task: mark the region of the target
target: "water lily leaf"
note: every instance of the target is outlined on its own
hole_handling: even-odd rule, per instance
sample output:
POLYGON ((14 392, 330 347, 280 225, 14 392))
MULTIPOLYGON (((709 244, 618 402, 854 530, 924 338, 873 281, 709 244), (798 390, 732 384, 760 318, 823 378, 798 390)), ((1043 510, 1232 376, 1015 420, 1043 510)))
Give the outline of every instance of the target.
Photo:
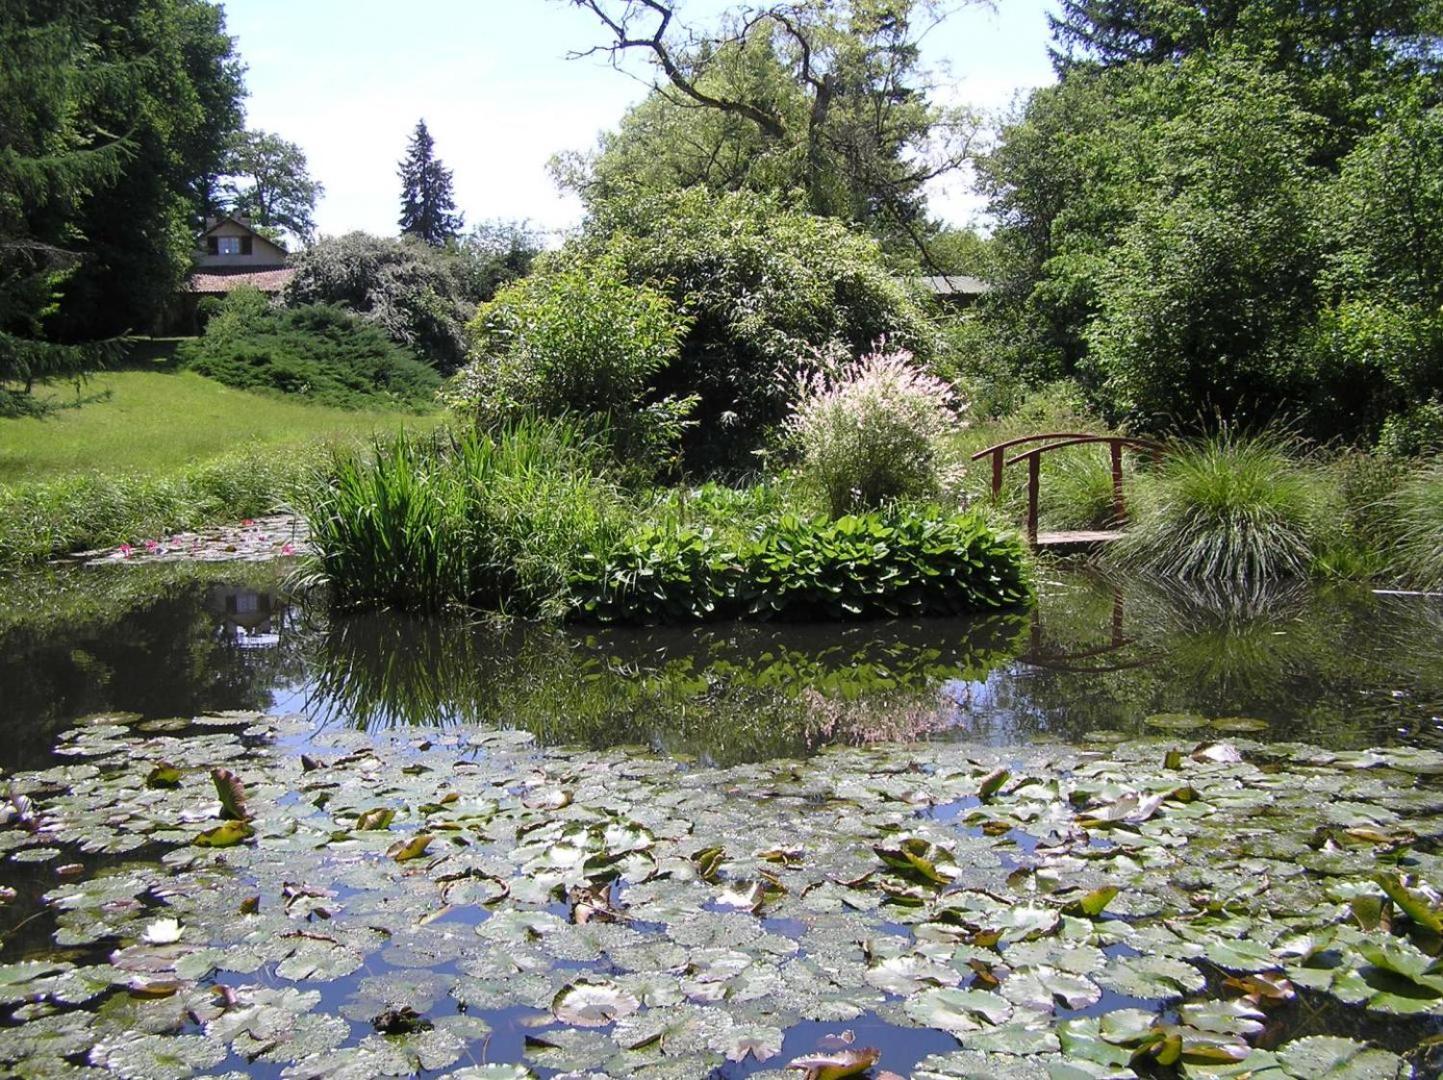
POLYGON ((246 794, 244 785, 238 776, 229 769, 218 768, 211 770, 211 777, 221 804, 221 818, 236 821, 245 821, 251 817, 246 804, 246 794))
POLYGON ((1405 1073, 1403 1060, 1391 1052, 1372 1048, 1350 1039, 1328 1036, 1309 1036, 1289 1042, 1277 1051, 1278 1060, 1289 1076, 1302 1080, 1394 1080, 1405 1073))
POLYGON ((299 981, 329 981, 352 973, 362 965, 363 957, 359 952, 333 939, 316 935, 308 934, 293 937, 294 945, 291 951, 276 967, 276 974, 282 978, 299 981))
POLYGON ((1241 939, 1209 941, 1204 948, 1204 954, 1211 962, 1228 971, 1241 972, 1261 972, 1275 969, 1280 965, 1269 946, 1242 937, 1241 939))
MULTIPOLYGON (((911 1073, 915 1080, 1088 1080, 1093 1074, 1078 1074, 1075 1078, 1043 1065, 1038 1060, 1006 1054, 962 1050, 943 1055, 932 1055, 921 1061, 911 1073)), ((1136 1076, 1129 1070, 1128 1077, 1136 1076)))
POLYGON ((902 840, 894 846, 875 846, 873 850, 891 870, 907 877, 937 885, 946 885, 957 876, 959 869, 949 852, 922 838, 910 837, 902 840))
POLYGON ((1248 733, 1264 731, 1268 730, 1271 726, 1267 721, 1253 717, 1235 716, 1216 718, 1210 721, 1210 726, 1215 730, 1227 733, 1248 733))
POLYGON ((425 856, 430 845, 434 838, 431 834, 423 833, 406 840, 400 840, 387 849, 387 855, 397 862, 404 862, 414 860, 425 856))
POLYGON ((594 1027, 605 1026, 640 1009, 640 1002, 635 996, 610 980, 597 980, 581 979, 570 984, 558 992, 552 1003, 552 1012, 560 1021, 582 1027, 594 1027))
POLYGON ((1204 987, 1206 980, 1196 968, 1182 961, 1166 957, 1145 955, 1112 959, 1097 979, 1104 986, 1132 997, 1164 1000, 1199 991, 1204 987))
POLYGON ((712 1049, 724 1054, 728 1061, 743 1062, 749 1055, 758 1062, 765 1062, 781 1052, 784 1036, 782 1029, 768 1025, 756 1024, 739 1024, 725 1030, 711 1044, 712 1049))
POLYGON ((1198 1030, 1220 1034, 1250 1037, 1262 1032, 1265 1026, 1263 1012, 1246 1002, 1235 1000, 1231 1001, 1214 1001, 1186 1004, 1179 1007, 1178 1016, 1182 1023, 1198 1030))
POLYGON ((1119 888, 1115 886, 1105 886, 1094 890, 1077 899, 1064 905, 1063 910, 1065 914, 1097 918, 1120 892, 1119 888))
MULTIPOLYGON (((1014 973, 1003 982, 1001 994, 1015 1004, 1038 1011, 1050 1011, 1057 1005, 1070 1009, 1079 1009, 1095 1003, 1101 998, 1101 989, 1087 977, 1046 967, 1040 967, 1014 973)), ((1023 1052, 1015 1049, 1009 1052, 1023 1052)))
POLYGON ((90 1064, 107 1069, 124 1080, 183 1080, 197 1072, 218 1066, 226 1057, 225 1047, 217 1041, 198 1035, 163 1035, 128 1032, 121 1035, 104 1039, 92 1048, 89 1055, 90 1064))
POLYGON ((1010 777, 1010 771, 1004 768, 1000 768, 988 774, 983 778, 979 786, 978 797, 981 802, 988 803, 1000 791, 1010 777))
POLYGON ((961 979, 956 968, 949 964, 943 964, 921 956, 911 954, 886 958, 869 968, 865 978, 869 984, 892 994, 907 996, 929 987, 944 986, 955 986, 961 979))
POLYGON ((378 807, 363 811, 357 815, 354 828, 359 831, 378 831, 387 829, 396 816, 396 811, 389 807, 378 807))
POLYGON ((874 1048, 858 1048, 808 1055, 796 1058, 789 1062, 785 1068, 804 1072, 806 1080, 840 1080, 861 1075, 877 1064, 881 1056, 880 1051, 874 1048))
POLYGON ((1013 1007, 1006 999, 990 991, 943 988, 924 991, 908 999, 905 1005, 906 1014, 921 1025, 935 1027, 954 1033, 968 1032, 1003 1023, 1011 1016, 1013 1007))
POLYGON ((523 1065, 490 1064, 489 1065, 471 1066, 444 1074, 439 1080, 533 1080, 535 1074, 523 1065))
POLYGON ((179 787, 182 775, 181 770, 169 762, 161 761, 154 766, 146 776, 145 782, 146 788, 157 789, 173 789, 179 787))
POLYGON ((1144 718, 1144 724, 1155 729, 1167 731, 1184 731, 1193 730, 1207 726, 1208 722, 1207 718, 1200 713, 1180 712, 1154 714, 1144 718))
POLYGON ((256 831, 244 820, 230 820, 214 828, 201 833, 192 841, 196 846, 221 848, 234 846, 253 837, 256 831))

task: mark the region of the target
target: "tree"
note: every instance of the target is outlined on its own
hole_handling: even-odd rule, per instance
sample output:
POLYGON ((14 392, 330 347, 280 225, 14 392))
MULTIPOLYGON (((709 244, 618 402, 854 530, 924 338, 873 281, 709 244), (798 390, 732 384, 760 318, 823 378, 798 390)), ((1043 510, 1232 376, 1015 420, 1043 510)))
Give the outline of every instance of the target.
POLYGON ((807 211, 864 225, 893 250, 924 250, 932 227, 925 216, 925 184, 965 164, 978 123, 968 111, 933 106, 919 61, 919 38, 942 16, 940 7, 925 0, 851 0, 835 3, 794 0, 731 14, 717 30, 683 26, 676 19, 676 5, 662 0, 571 0, 597 17, 610 39, 583 54, 608 53, 617 64, 628 53, 644 54, 654 70, 651 95, 627 115, 618 131, 605 137, 593 160, 562 160, 558 173, 593 205, 623 190, 664 191, 700 184, 715 190, 796 191, 807 211))
POLYGON ((549 267, 578 260, 596 270, 616 268, 628 285, 655 289, 667 295, 689 324, 676 361, 657 373, 654 386, 658 397, 698 395, 697 426, 687 431, 684 444, 690 466, 748 468, 756 464, 751 455, 786 414, 798 374, 820 363, 862 355, 882 339, 915 353, 920 363, 930 364, 940 347, 935 327, 903 283, 890 270, 876 241, 838 221, 786 206, 778 197, 745 192, 717 195, 699 186, 683 190, 611 200, 589 221, 584 232, 547 263, 549 267))
POLYGON ((402 181, 402 212, 398 223, 403 234, 413 236, 433 246, 441 246, 458 235, 463 225, 463 216, 456 213, 452 185, 452 174, 434 154, 434 142, 422 118, 414 130, 405 159, 400 163, 399 174, 402 181))
POLYGON ((257 130, 240 132, 231 144, 225 164, 226 179, 223 189, 232 211, 248 218, 262 229, 283 230, 304 243, 309 243, 314 233, 314 213, 316 202, 324 190, 322 184, 310 178, 305 154, 298 145, 271 133, 257 130))
POLYGON ((103 5, 73 0, 0 0, 0 381, 30 382, 91 367, 114 351, 112 344, 78 347, 55 339, 85 340, 145 324, 178 282, 191 248, 192 193, 218 161, 221 142, 239 118, 240 73, 218 7, 195 0, 119 0, 103 5))
POLYGON ((227 147, 242 123, 243 71, 219 5, 205 0, 108 0, 104 3, 32 0, 29 9, 68 8, 82 13, 80 43, 91 52, 85 62, 95 76, 75 105, 80 110, 77 122, 92 131, 120 134, 132 151, 111 183, 97 186, 76 203, 68 241, 85 254, 62 286, 57 314, 48 322, 51 332, 72 342, 150 328, 171 302, 190 267, 196 231, 204 212, 203 193, 221 171, 227 147))
POLYGON ((381 327, 394 342, 411 346, 442 371, 452 371, 464 361, 468 347, 465 328, 475 313, 476 303, 491 296, 478 291, 471 261, 453 248, 437 249, 412 237, 386 238, 355 232, 338 237, 325 237, 293 258, 295 273, 286 286, 286 305, 332 304, 344 306, 381 327))

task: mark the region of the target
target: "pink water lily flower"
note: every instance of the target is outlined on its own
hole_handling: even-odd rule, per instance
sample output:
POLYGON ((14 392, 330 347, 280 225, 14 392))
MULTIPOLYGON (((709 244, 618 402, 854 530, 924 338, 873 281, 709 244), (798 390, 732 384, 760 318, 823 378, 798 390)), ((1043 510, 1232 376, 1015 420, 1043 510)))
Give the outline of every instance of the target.
POLYGON ((130 558, 133 548, 127 543, 119 546, 117 550, 118 553, 121 558, 130 558))
POLYGON ((288 556, 293 555, 295 550, 293 544, 289 543, 285 543, 282 547, 280 553, 284 556, 288 556))

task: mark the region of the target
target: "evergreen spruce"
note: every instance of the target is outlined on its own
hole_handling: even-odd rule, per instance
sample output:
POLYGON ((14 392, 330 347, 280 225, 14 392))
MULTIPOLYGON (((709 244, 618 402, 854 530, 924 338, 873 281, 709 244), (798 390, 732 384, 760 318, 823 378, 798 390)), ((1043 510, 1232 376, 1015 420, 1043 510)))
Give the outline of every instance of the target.
POLYGON ((422 119, 413 133, 405 159, 400 164, 399 174, 402 181, 402 211, 399 223, 403 235, 410 235, 438 247, 457 236, 463 225, 463 215, 456 213, 452 187, 452 174, 434 154, 434 141, 422 119))

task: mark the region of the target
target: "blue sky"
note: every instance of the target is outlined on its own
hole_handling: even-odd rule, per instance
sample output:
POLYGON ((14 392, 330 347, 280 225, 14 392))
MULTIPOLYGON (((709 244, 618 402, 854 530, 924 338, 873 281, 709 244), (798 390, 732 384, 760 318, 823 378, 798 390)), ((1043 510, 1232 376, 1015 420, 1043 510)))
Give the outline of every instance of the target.
MULTIPOLYGON (((327 186, 316 217, 322 234, 358 229, 393 235, 399 195, 395 170, 415 121, 424 115, 437 143, 437 152, 454 172, 458 204, 471 222, 492 218, 527 219, 547 230, 575 225, 581 211, 575 200, 556 192, 544 165, 559 150, 589 148, 645 92, 642 85, 599 60, 566 60, 566 53, 601 41, 593 17, 557 0, 226 0, 227 21, 248 69, 248 123, 298 142, 308 155, 313 175, 327 186)), ((1050 81, 1045 16, 1049 0, 999 0, 997 12, 965 7, 924 39, 924 60, 942 72, 941 97, 987 109, 1005 108, 1018 93, 1050 81)), ((961 224, 976 216, 978 205, 964 180, 933 191, 933 212, 961 224)), ((713 11, 720 0, 683 0, 682 11, 713 11)))

